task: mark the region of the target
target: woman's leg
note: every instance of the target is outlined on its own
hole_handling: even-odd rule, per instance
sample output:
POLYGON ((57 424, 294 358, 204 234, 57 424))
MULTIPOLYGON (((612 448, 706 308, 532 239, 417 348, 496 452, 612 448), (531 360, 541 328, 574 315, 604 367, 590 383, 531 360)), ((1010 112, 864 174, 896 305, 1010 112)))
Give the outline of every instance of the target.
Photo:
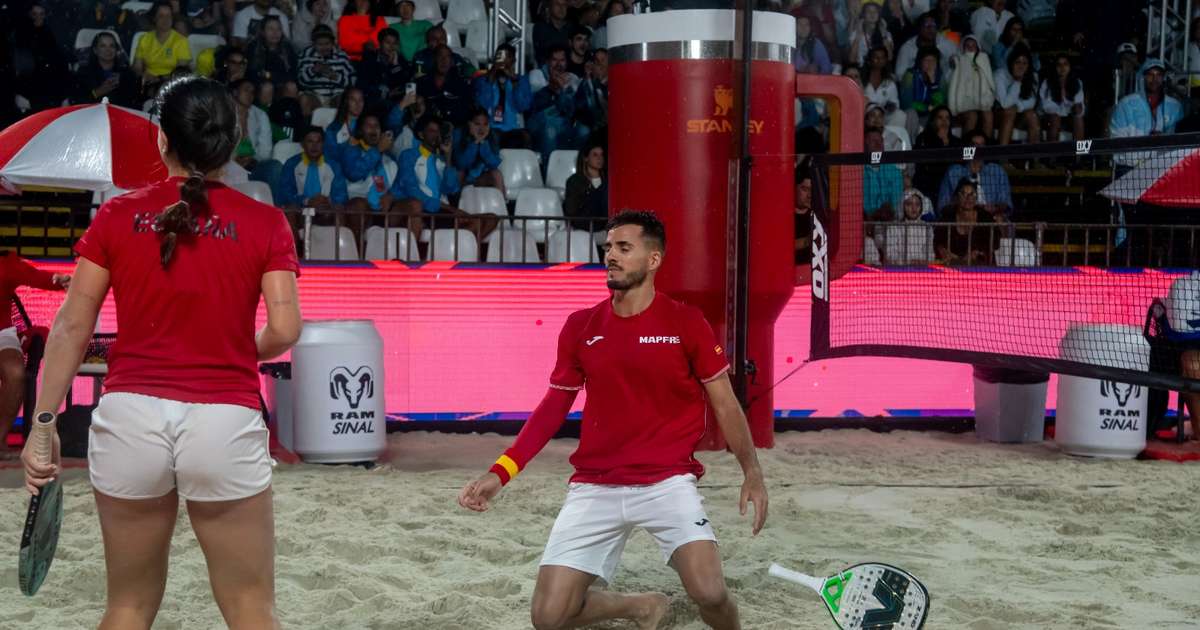
MULTIPOLYGON (((1191 420, 1193 440, 1200 440, 1200 394, 1192 393, 1181 394, 1191 420)), ((1194 379, 1200 379, 1200 351, 1190 350, 1181 353, 1181 372, 1184 377, 1194 379)))
POLYGON ((1086 138, 1085 117, 1081 115, 1077 116, 1072 114, 1071 118, 1072 122, 1072 128, 1073 136, 1076 141, 1082 140, 1086 138))
POLYGON ((1047 138, 1049 142, 1058 142, 1061 129, 1061 117, 1054 114, 1046 116, 1047 132, 1047 138))
POLYGON ((191 523, 206 559, 214 596, 227 626, 232 630, 263 630, 280 628, 274 605, 274 536, 272 490, 268 489, 249 498, 227 501, 187 501, 187 507, 191 523))
POLYGON ((982 130, 990 142, 991 138, 992 139, 994 131, 994 115, 992 109, 986 109, 981 112, 982 123, 981 126, 982 130))
POLYGON ((1016 120, 1017 112, 1015 108, 1008 108, 1000 111, 1000 120, 999 145, 1006 145, 1011 143, 1012 133, 1016 120))
POLYGON ((1031 109, 1021 114, 1024 122, 1024 127, 1028 134, 1027 143, 1034 144, 1041 142, 1041 127, 1039 118, 1035 109, 1031 109))
POLYGON ((178 499, 176 491, 172 490, 160 498, 136 500, 121 499, 94 492, 101 527, 106 565, 107 591, 106 609, 99 625, 99 630, 149 630, 156 616, 165 590, 170 544, 177 515, 178 499))

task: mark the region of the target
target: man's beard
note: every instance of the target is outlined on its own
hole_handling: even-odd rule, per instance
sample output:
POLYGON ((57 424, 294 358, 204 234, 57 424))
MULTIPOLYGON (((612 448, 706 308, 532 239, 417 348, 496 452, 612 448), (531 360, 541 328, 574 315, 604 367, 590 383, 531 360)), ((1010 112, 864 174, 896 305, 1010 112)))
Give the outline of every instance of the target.
POLYGON ((619 280, 611 279, 607 280, 607 289, 619 291, 626 291, 641 286, 648 275, 644 269, 639 271, 633 271, 629 272, 624 280, 619 280))

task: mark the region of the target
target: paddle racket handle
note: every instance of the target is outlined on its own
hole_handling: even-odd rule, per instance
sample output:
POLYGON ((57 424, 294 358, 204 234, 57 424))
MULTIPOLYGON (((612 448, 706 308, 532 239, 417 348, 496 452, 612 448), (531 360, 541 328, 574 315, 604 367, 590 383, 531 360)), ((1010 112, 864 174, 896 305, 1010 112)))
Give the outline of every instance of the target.
POLYGON ((52 462, 51 452, 53 444, 53 440, 56 430, 56 415, 44 412, 38 415, 31 428, 30 441, 34 457, 37 463, 44 466, 52 462))
POLYGON ((769 569, 769 575, 806 586, 819 593, 824 583, 823 579, 811 576, 788 569, 776 563, 772 563, 769 569))

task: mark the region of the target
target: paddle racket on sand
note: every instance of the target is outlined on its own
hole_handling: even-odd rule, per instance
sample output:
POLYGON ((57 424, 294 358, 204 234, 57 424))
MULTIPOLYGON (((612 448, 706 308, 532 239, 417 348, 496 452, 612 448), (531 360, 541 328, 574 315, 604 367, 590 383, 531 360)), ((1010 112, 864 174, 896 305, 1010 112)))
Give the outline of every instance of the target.
MULTIPOLYGON (((43 583, 55 555, 62 519, 62 490, 61 479, 57 477, 52 481, 41 487, 38 495, 31 496, 20 546, 18 572, 20 589, 27 596, 33 596, 43 583)), ((35 421, 29 435, 30 444, 37 462, 44 465, 51 464, 51 451, 56 430, 56 416, 50 413, 41 413, 35 421)))
POLYGON ((906 571, 886 564, 868 563, 854 565, 826 578, 814 577, 790 570, 773 563, 768 570, 770 575, 809 587, 819 594, 838 627, 844 630, 917 630, 923 626, 929 609, 929 594, 924 585, 906 571))

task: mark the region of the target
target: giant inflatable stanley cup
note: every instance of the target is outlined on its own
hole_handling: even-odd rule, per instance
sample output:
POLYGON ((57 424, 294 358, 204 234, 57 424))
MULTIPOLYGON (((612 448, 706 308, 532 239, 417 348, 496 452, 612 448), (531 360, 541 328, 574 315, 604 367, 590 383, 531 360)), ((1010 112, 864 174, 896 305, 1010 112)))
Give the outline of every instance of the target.
MULTIPOLYGON (((658 277, 658 287, 678 299, 700 307, 722 341, 726 338, 729 283, 733 281, 731 238, 734 222, 737 144, 740 139, 741 119, 734 102, 741 82, 741 17, 731 10, 682 10, 621 16, 609 20, 610 72, 609 147, 611 212, 627 208, 653 210, 665 221, 668 235, 668 258, 658 277)), ((750 279, 747 356, 755 371, 747 394, 752 403, 749 418, 755 444, 765 448, 773 443, 773 400, 774 322, 793 292, 796 274, 793 259, 794 176, 790 156, 794 151, 795 72, 791 63, 796 31, 793 17, 774 13, 754 14, 750 154, 764 157, 755 161, 751 176, 750 279)), ((715 437, 704 446, 718 449, 722 443, 715 437)))

